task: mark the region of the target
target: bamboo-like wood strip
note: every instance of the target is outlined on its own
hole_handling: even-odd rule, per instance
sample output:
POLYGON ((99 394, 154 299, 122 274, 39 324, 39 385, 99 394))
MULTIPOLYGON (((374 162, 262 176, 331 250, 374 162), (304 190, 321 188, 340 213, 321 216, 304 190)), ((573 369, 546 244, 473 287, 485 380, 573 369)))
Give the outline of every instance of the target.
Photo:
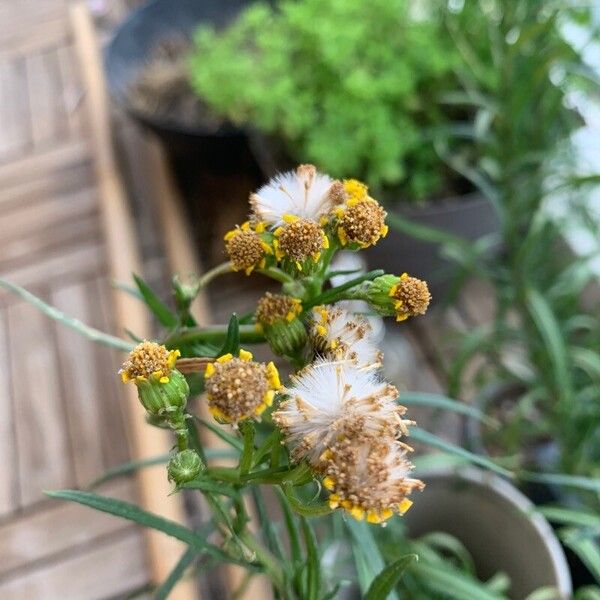
MULTIPOLYGON (((126 195, 115 161, 113 153, 107 97, 102 71, 101 60, 94 29, 88 9, 82 1, 70 6, 70 14, 76 49, 86 96, 87 114, 91 135, 95 167, 101 199, 102 216, 112 277, 118 281, 129 281, 132 272, 141 272, 133 225, 127 206, 126 195)), ((184 521, 183 507, 178 496, 168 496, 170 491, 163 466, 138 471, 141 504, 146 509, 176 521, 184 521)), ((162 454, 170 448, 171 440, 167 432, 147 426, 133 386, 127 386, 125 394, 130 417, 129 429, 133 453, 138 459, 162 454)), ((185 548, 179 542, 153 531, 145 531, 152 577, 155 582, 164 580, 185 548)), ((150 329, 147 315, 136 299, 122 293, 116 293, 114 298, 115 318, 120 330, 127 327, 143 337, 149 337, 150 329)), ((171 594, 173 600, 190 600, 196 597, 195 585, 189 580, 183 580, 171 594)))

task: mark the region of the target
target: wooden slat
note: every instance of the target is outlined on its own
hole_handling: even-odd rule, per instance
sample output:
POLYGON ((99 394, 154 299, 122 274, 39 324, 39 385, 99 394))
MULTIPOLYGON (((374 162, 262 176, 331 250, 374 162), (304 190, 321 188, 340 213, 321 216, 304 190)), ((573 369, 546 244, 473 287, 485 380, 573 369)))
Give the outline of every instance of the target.
POLYGON ((7 211, 33 203, 45 200, 49 197, 54 197, 60 194, 71 194, 81 189, 91 187, 90 165, 86 160, 82 161, 80 156, 76 156, 72 162, 66 162, 52 170, 40 173, 32 171, 29 176, 18 181, 11 187, 4 186, 0 195, 0 210, 7 211))
MULTIPOLYGON (((81 505, 60 501, 49 501, 42 509, 16 516, 4 523, 0 524, 0 590, 2 581, 14 576, 20 571, 31 569, 35 564, 71 549, 91 545, 99 538, 131 527, 131 524, 104 513, 92 513, 90 509, 81 505)), ((97 491, 103 495, 135 503, 135 487, 133 479, 123 479, 106 484, 97 491)))
POLYGON ((61 80, 62 98, 62 102, 65 109, 69 134, 76 135, 82 133, 83 117, 83 90, 79 79, 76 72, 74 61, 74 51, 71 45, 58 47, 57 54, 61 80))
MULTIPOLYGON (((101 58, 93 25, 89 11, 82 1, 71 5, 70 14, 80 72, 86 92, 86 115, 89 120, 95 167, 101 202, 103 227, 106 237, 106 246, 111 275, 118 281, 128 281, 132 272, 141 272, 139 255, 135 242, 135 232, 128 209, 125 189, 119 174, 112 145, 107 94, 103 75, 101 58)), ((181 499, 176 496, 169 497, 169 487, 163 467, 143 469, 138 474, 140 485, 140 501, 145 508, 174 520, 181 521, 185 519, 181 499)), ((136 457, 144 458, 162 453, 173 444, 167 432, 148 427, 143 418, 143 413, 132 385, 125 390, 129 418, 128 429, 136 457)), ((183 544, 154 531, 145 531, 153 581, 162 581, 171 571, 183 549, 183 544)), ((149 336, 150 330, 147 315, 136 299, 121 294, 114 296, 115 320, 120 327, 129 327, 145 337, 149 336)), ((172 600, 191 600, 197 596, 192 582, 182 581, 172 593, 172 600)))
POLYGON ((148 576, 139 548, 142 542, 140 533, 134 529, 128 529, 117 537, 109 536, 104 543, 75 549, 67 556, 55 563, 51 563, 33 571, 0 583, 0 597, 15 600, 30 600, 34 599, 55 600, 87 600, 124 598, 131 592, 144 586, 148 576))
MULTIPOLYGON (((3 277, 23 287, 30 288, 41 283, 53 284, 57 282, 66 283, 97 273, 101 273, 105 267, 105 260, 103 254, 104 249, 102 245, 90 239, 86 244, 56 252, 40 258, 36 263, 8 270, 2 274, 3 277)), ((4 290, 0 290, 0 303, 9 304, 15 301, 15 297, 4 290)))
MULTIPOLYGON (((93 343, 71 330, 55 324, 58 356, 60 364, 60 374, 63 386, 63 400, 67 408, 67 418, 65 424, 69 429, 77 486, 84 486, 104 471, 101 443, 102 436, 110 436, 109 443, 118 432, 112 432, 100 429, 101 416, 105 403, 104 390, 112 384, 110 373, 101 373, 97 366, 93 343)), ((88 298, 88 285, 79 282, 53 290, 50 299, 52 304, 64 312, 86 323, 91 323, 91 309, 88 298)))
POLYGON ((11 60, 7 59, 0 60, 0 132, 0 163, 12 156, 22 154, 30 142, 31 136, 31 130, 27 96, 27 88, 25 63, 22 59, 16 58, 11 60))
POLYGON ((18 303, 8 308, 9 324, 9 346, 11 350, 11 369, 13 381, 16 432, 19 469, 20 499, 24 506, 42 498, 43 490, 67 487, 73 483, 70 460, 70 451, 66 428, 64 406, 61 399, 62 393, 59 380, 56 353, 48 320, 36 309, 26 303, 18 303))
POLYGON ((73 246, 84 244, 94 241, 101 242, 101 235, 97 215, 91 215, 71 221, 67 220, 43 231, 37 232, 27 237, 13 240, 0 245, 0 273, 21 266, 26 262, 35 262, 51 253, 73 246))
POLYGON ((3 211, 0 215, 0 229, 3 233, 2 238, 3 244, 18 238, 22 239, 32 235, 39 235, 49 228, 78 219, 98 214, 96 191, 91 189, 84 189, 71 194, 64 194, 54 197, 48 197, 46 201, 28 205, 13 211, 3 211))
POLYGON ((14 186, 19 186, 33 174, 37 177, 54 171, 66 165, 90 160, 89 148, 85 140, 76 139, 54 147, 33 153, 10 163, 0 165, 0 190, 14 186))
POLYGON ((0 311, 0 363, 4 370, 4 375, 0 380, 0 413, 2 417, 0 421, 0 455, 2 459, 2 467, 0 471, 0 517, 12 511, 17 506, 17 466, 14 439, 14 432, 13 405, 11 397, 11 374, 8 368, 9 362, 9 353, 7 324, 6 320, 7 316, 5 311, 0 311))
MULTIPOLYGON (((99 416, 100 442, 106 467, 108 468, 125 462, 130 456, 125 425, 127 421, 126 407, 124 405, 118 374, 121 358, 117 352, 99 345, 94 345, 98 371, 107 383, 104 387, 103 408, 99 416)), ((88 292, 91 309, 91 315, 90 324, 103 331, 115 331, 111 298, 111 286, 107 277, 101 277, 89 282, 88 292)))
POLYGON ((42 53, 30 55, 26 58, 28 89, 28 95, 30 100, 31 128, 32 140, 34 147, 47 147, 66 135, 67 127, 67 121, 65 109, 62 100, 62 94, 58 59, 55 47, 42 53))

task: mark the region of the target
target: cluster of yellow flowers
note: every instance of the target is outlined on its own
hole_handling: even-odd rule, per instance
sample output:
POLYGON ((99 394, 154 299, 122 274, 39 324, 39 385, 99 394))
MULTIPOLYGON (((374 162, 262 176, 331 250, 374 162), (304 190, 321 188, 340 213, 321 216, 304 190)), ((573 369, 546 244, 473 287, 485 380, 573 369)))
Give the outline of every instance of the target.
POLYGON ((278 264, 287 271, 313 272, 324 251, 331 250, 331 240, 336 237, 340 245, 352 249, 365 248, 375 243, 388 232, 385 222, 386 213, 379 203, 369 196, 367 186, 355 180, 338 181, 317 172, 313 165, 300 165, 295 172, 281 174, 250 196, 251 211, 250 220, 225 235, 226 249, 234 270, 242 270, 249 274, 256 268, 261 269, 270 264, 278 264))
MULTIPOLYGON (((296 171, 279 175, 250 196, 251 218, 225 235, 225 247, 232 269, 250 274, 255 269, 269 275, 276 271, 290 287, 280 294, 268 293, 258 301, 254 317, 257 330, 263 333, 275 354, 292 358, 301 368, 284 388, 274 363, 258 363, 247 350, 222 355, 207 364, 204 377, 208 407, 217 420, 237 427, 242 420, 257 419, 275 404, 269 418, 281 431, 293 462, 307 462, 328 492, 329 507, 344 509, 356 519, 381 524, 394 514, 403 514, 411 505, 408 495, 425 484, 409 476, 413 467, 407 456, 413 450, 404 441, 413 422, 404 418, 407 409, 398 403, 398 390, 381 377, 382 354, 375 342, 368 319, 348 311, 341 303, 316 305, 334 253, 340 249, 360 250, 376 243, 387 234, 386 211, 357 180, 338 181, 317 172, 312 165, 300 165, 296 171)), ((180 425, 181 402, 171 381, 186 381, 175 367, 176 353, 146 341, 134 350, 122 370, 123 381, 135 381, 146 410, 167 420, 170 413, 180 425)), ((426 283, 408 275, 384 275, 362 282, 344 298, 364 299, 378 314, 395 316, 399 321, 425 312, 431 299, 426 283)), ((171 471, 190 476, 188 463, 172 465, 171 471)))

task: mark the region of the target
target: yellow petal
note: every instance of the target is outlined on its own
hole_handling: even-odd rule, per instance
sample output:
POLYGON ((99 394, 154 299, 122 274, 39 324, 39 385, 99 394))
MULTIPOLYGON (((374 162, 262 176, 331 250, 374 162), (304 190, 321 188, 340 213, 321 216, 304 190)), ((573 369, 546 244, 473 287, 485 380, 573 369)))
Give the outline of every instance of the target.
POLYGON ((240 349, 239 354, 239 358, 242 360, 247 361, 251 361, 253 358, 253 354, 250 352, 246 350, 242 349, 240 349))
POLYGON ((335 481, 331 477, 327 476, 323 479, 323 487, 327 490, 333 490, 335 485, 335 481))
POLYGON ((277 390, 281 388, 281 383, 278 371, 274 363, 272 361, 267 364, 266 370, 267 368, 267 374, 269 383, 273 389, 277 390))
POLYGON ((292 223, 299 220, 299 217, 295 215, 289 214, 285 214, 282 216, 282 220, 287 223, 292 223))
POLYGON ((216 359, 216 362, 223 363, 227 362, 231 360, 232 360, 233 356, 231 353, 226 353, 228 354, 223 355, 216 359))
POLYGON ((360 521, 364 520, 365 516, 365 510, 359 506, 355 506, 349 511, 352 517, 359 521, 360 521))
POLYGON ((213 363, 208 363, 205 370, 204 376, 207 378, 211 377, 214 373, 215 372, 215 368, 213 363))
POLYGON ((398 505, 398 510, 401 515, 405 514, 411 507, 414 503, 405 497, 398 505))

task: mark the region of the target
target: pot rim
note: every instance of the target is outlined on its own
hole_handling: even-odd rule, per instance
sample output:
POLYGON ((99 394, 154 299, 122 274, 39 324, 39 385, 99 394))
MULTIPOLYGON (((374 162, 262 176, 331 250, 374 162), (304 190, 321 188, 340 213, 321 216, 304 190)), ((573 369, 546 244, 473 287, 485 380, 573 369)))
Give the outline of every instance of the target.
MULTIPOLYGON (((243 130, 226 120, 216 129, 200 125, 190 125, 182 123, 175 118, 155 117, 137 109, 127 100, 126 87, 133 81, 133 77, 129 78, 125 85, 117 83, 111 66, 115 61, 114 57, 118 55, 117 49, 121 39, 129 37, 132 24, 145 19, 163 5, 175 10, 178 3, 171 0, 151 0, 130 11, 114 30, 102 52, 109 94, 116 104, 135 120, 145 126, 156 131, 178 135, 202 137, 237 137, 245 134, 243 130)), ((176 31, 167 25, 164 30, 165 36, 176 31)), ((190 31, 201 24, 202 19, 197 19, 190 28, 190 31)), ((139 68, 130 70, 132 75, 139 72, 139 68)))
POLYGON ((423 474, 426 480, 454 480, 489 489, 516 508, 527 518, 540 541, 547 548, 554 570, 558 591, 561 597, 570 598, 573 592, 573 586, 569 567, 562 547, 547 519, 540 513, 535 511, 535 505, 517 488, 508 481, 491 472, 473 467, 464 467, 459 469, 453 468, 441 468, 429 470, 423 474))

